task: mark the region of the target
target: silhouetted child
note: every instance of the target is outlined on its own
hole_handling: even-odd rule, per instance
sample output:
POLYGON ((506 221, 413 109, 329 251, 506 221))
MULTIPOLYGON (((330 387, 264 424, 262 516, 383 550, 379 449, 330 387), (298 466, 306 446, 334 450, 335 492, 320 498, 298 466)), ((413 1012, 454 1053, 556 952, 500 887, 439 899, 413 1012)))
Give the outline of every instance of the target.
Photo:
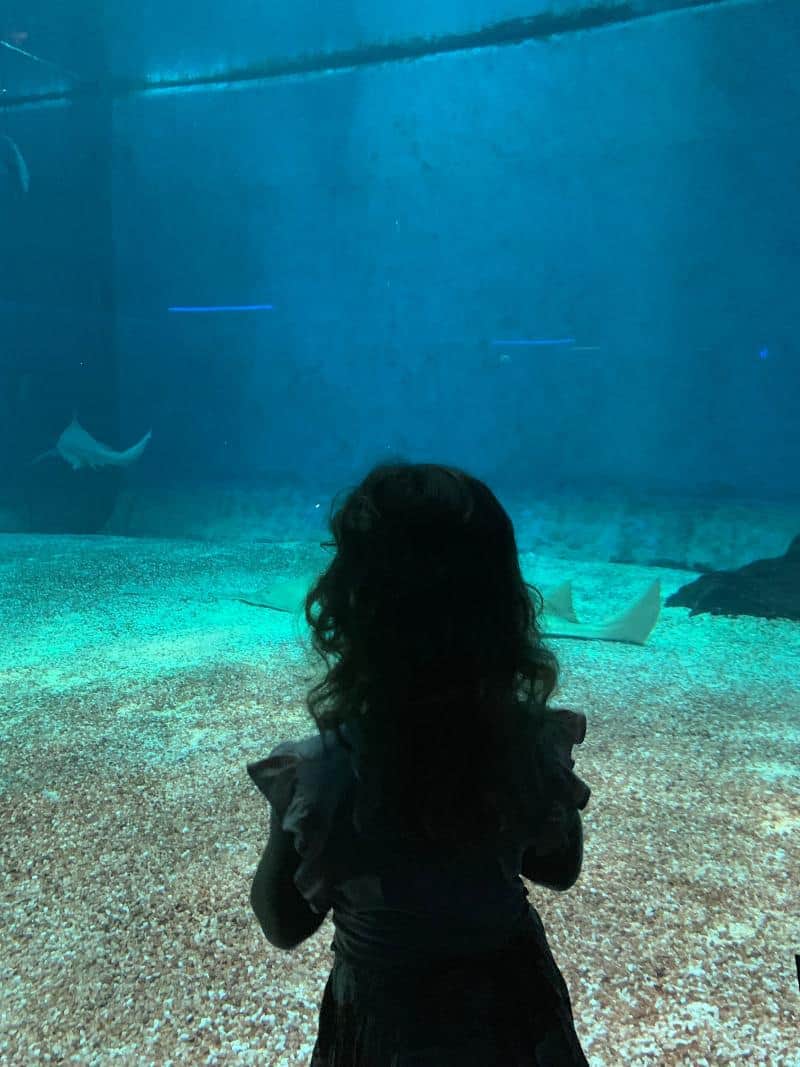
POLYGON ((333 908, 335 961, 324 992, 311 1067, 569 1067, 588 1064, 576 1036, 568 990, 549 949, 542 924, 519 876, 559 891, 573 886, 583 864, 581 817, 591 791, 573 772, 572 746, 585 738, 585 716, 546 705, 557 683, 558 661, 542 642, 536 620, 542 597, 522 579, 512 522, 486 485, 457 469, 401 462, 377 466, 330 517, 336 556, 308 593, 304 607, 314 646, 326 662, 327 676, 308 693, 308 706, 320 733, 278 746, 268 759, 248 766, 250 775, 272 804, 271 836, 252 886, 251 903, 270 943, 290 950, 315 931, 333 908))

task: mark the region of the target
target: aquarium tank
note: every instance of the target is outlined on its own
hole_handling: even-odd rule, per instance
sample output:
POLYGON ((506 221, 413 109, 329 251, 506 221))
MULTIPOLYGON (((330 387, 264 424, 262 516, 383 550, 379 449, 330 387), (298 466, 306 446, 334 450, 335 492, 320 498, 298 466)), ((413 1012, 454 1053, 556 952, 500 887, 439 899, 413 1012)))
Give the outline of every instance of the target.
POLYGON ((561 671, 550 704, 585 714, 587 730, 573 769, 590 787, 581 875, 567 893, 524 882, 570 991, 576 1031, 590 1065, 800 1064, 800 195, 800 7, 795 0, 344 0, 340 2, 9 0, 0 13, 0 944, 0 1063, 303 1065, 311 1062, 332 955, 336 906, 290 951, 265 939, 248 901, 252 878, 276 820, 245 770, 283 743, 320 740, 306 698, 326 669, 311 645, 304 598, 335 552, 330 510, 379 463, 440 464, 483 480, 513 519, 521 576, 536 591, 539 628, 561 671))

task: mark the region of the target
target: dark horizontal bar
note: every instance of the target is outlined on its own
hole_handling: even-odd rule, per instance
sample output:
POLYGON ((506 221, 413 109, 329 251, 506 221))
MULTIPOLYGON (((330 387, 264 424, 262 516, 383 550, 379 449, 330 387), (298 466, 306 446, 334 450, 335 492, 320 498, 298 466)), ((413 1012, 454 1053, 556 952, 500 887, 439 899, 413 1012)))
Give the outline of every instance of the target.
POLYGON ((83 83, 68 89, 16 96, 6 95, 0 103, 2 109, 91 96, 122 97, 139 93, 267 80, 404 62, 456 52, 513 45, 604 28, 684 10, 737 5, 750 0, 628 0, 620 3, 601 3, 569 12, 550 12, 503 21, 477 30, 424 38, 420 37, 382 44, 365 45, 339 51, 271 61, 231 70, 224 74, 193 75, 150 82, 146 79, 112 79, 83 83))

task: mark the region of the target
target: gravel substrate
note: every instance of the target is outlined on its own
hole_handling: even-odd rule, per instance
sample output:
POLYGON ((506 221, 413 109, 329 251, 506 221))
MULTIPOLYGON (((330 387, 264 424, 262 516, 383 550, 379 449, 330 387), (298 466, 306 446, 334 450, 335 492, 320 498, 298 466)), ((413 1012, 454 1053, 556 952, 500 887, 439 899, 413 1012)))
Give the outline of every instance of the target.
MULTIPOLYGON (((285 954, 266 943, 248 905, 250 881, 268 832, 267 807, 246 776, 245 763, 267 754, 278 741, 315 732, 302 700, 318 669, 302 646, 302 631, 291 617, 225 599, 230 592, 259 588, 270 574, 295 572, 321 559, 312 546, 12 536, 0 538, 0 901, 0 1063, 307 1065, 316 1035, 318 1005, 330 966, 331 919, 297 950, 285 954)), ((579 883, 565 895, 530 887, 572 994, 578 1031, 592 1067, 648 1064, 800 1064, 800 1005, 793 953, 800 952, 800 625, 778 621, 697 617, 667 608, 645 648, 557 639, 563 681, 555 703, 585 711, 590 726, 575 769, 594 790, 585 818, 585 864, 579 883)), ((693 576, 683 572, 523 556, 526 577, 548 586, 572 577, 578 613, 586 622, 612 615, 659 577, 665 597, 693 576)))

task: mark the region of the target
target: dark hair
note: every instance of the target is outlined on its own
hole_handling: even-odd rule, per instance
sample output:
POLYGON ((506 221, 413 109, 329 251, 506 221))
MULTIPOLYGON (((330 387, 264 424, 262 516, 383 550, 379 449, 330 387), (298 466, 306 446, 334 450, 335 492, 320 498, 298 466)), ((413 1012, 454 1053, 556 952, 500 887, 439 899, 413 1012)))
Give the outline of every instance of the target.
POLYGON ((376 465, 338 508, 333 500, 330 521, 336 555, 306 595, 305 610, 314 648, 326 664, 327 676, 309 691, 306 704, 320 731, 333 727, 340 741, 351 751, 339 728, 344 723, 355 723, 363 739, 366 773, 379 784, 383 806, 410 831, 430 840, 469 843, 483 840, 505 824, 499 797, 509 780, 510 758, 519 741, 518 720, 542 713, 558 681, 557 657, 543 645, 536 618, 542 609, 541 593, 522 579, 512 521, 487 485, 457 468, 400 461, 376 465))

